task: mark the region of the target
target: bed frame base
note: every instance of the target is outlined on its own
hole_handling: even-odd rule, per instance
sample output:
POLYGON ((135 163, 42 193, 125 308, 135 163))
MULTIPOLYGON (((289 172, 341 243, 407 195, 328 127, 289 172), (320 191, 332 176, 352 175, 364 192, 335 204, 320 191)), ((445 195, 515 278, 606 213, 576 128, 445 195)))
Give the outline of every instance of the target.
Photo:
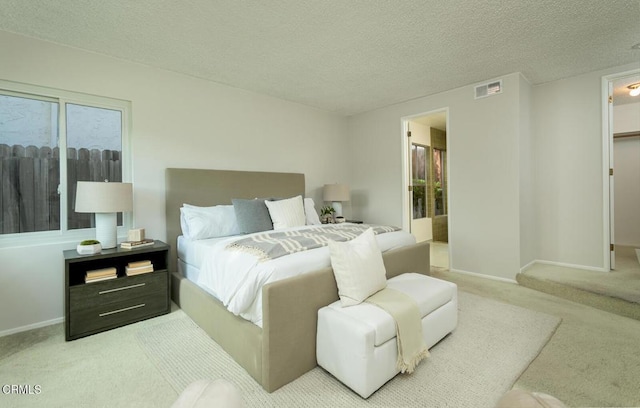
POLYGON ((229 312, 221 302, 178 272, 172 272, 172 300, 199 326, 214 340, 259 383, 261 383, 262 373, 262 329, 254 324, 229 312))
MULTIPOLYGON (((316 342, 317 310, 339 299, 332 268, 326 268, 318 271, 267 284, 263 288, 263 328, 232 314, 214 297, 178 273, 172 273, 172 299, 268 392, 272 392, 316 367, 316 342)), ((383 256, 388 278, 404 273, 415 272, 430 275, 429 243, 425 242, 387 252, 383 256)))

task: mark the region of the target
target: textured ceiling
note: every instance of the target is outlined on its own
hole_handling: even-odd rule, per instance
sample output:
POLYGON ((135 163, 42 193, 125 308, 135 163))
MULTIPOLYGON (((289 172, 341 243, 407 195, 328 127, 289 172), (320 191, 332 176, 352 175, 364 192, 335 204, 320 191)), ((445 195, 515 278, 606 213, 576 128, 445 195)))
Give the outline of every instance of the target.
POLYGON ((400 1, 312 0, 256 1, 226 0, 198 0, 180 1, 158 0, 0 0, 0 29, 170 70, 348 115, 486 80, 519 71, 534 85, 591 71, 640 61, 640 51, 630 47, 640 41, 640 0, 406 0, 400 1))

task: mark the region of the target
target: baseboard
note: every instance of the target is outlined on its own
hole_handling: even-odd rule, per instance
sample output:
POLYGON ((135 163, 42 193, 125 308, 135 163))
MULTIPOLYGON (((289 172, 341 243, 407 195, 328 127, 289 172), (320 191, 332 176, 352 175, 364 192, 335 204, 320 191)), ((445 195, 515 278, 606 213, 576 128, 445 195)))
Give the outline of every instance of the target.
POLYGON ((448 269, 452 272, 483 278, 487 279, 500 281, 504 282, 513 283, 517 284, 517 281, 515 279, 511 279, 493 276, 492 275, 488 275, 475 272, 471 272, 457 269, 448 269))
POLYGON ((64 322, 64 317, 60 317, 46 321, 40 322, 28 325, 10 329, 2 331, 0 331, 0 337, 2 337, 22 332, 30 330, 48 326, 64 322))
POLYGON ((520 269, 519 273, 523 273, 524 272, 528 269, 535 265, 537 261, 535 259, 524 266, 520 269))
MULTIPOLYGON (((541 260, 536 260, 531 263, 536 264, 542 264, 555 266, 562 267, 577 269, 593 271, 609 273, 609 270, 602 268, 574 264, 564 263, 551 261, 541 260)), ((524 267, 521 271, 522 272, 524 271, 524 267)))

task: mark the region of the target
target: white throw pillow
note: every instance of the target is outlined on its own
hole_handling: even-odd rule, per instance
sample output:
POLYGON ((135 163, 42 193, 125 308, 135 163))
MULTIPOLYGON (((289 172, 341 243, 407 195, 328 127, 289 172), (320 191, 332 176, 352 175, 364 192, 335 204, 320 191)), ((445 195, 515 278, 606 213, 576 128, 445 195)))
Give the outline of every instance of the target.
POLYGON ((304 198, 304 208, 306 220, 306 225, 322 225, 320 220, 317 212, 315 208, 315 204, 312 198, 304 198))
POLYGON ((300 195, 292 198, 275 201, 265 201, 265 205, 267 206, 273 225, 273 230, 278 230, 292 227, 303 226, 307 223, 306 222, 302 196, 300 195))
POLYGON ((237 222, 233 205, 221 205, 210 207, 200 207, 187 204, 180 208, 181 218, 181 225, 183 236, 191 240, 195 240, 236 235, 241 233, 237 222))
POLYGON ((378 246, 373 229, 369 228, 359 236, 351 241, 343 242, 329 241, 329 246, 331 257, 331 263, 336 280, 342 307, 355 305, 360 303, 370 296, 386 287, 386 273, 381 252, 378 246))

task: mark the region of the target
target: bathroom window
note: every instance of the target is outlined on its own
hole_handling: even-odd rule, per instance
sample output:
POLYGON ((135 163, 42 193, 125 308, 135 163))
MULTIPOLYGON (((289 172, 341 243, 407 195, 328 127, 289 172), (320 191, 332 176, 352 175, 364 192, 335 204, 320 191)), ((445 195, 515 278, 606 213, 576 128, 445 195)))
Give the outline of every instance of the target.
POLYGON ((413 206, 413 219, 427 218, 427 198, 426 194, 427 184, 427 178, 428 160, 427 147, 416 144, 412 144, 412 166, 413 206))
POLYGON ((434 179, 433 186, 434 208, 434 216, 443 215, 447 213, 446 209, 445 194, 446 189, 445 182, 445 163, 446 151, 435 148, 433 150, 433 175, 434 179))

